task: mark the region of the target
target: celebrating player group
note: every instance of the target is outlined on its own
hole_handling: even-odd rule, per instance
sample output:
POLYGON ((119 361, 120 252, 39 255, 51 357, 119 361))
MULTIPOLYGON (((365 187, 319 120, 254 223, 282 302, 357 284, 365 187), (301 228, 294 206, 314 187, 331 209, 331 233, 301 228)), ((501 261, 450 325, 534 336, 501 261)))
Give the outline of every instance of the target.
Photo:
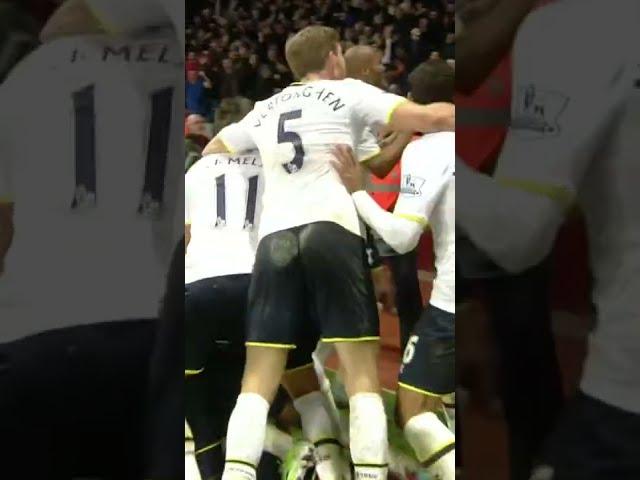
POLYGON ((384 479, 390 474, 388 424, 378 371, 380 329, 374 284, 366 251, 367 230, 371 229, 399 254, 415 249, 427 225, 433 232, 437 274, 430 299, 407 344, 400 373, 395 419, 420 466, 434 479, 455 479, 455 437, 443 420, 443 396, 452 394, 455 387, 455 160, 453 69, 445 61, 433 60, 420 65, 410 76, 411 100, 387 92, 361 79, 347 78, 348 62, 368 65, 367 71, 379 70, 381 54, 369 47, 354 47, 343 55, 339 34, 330 27, 310 26, 293 35, 286 44, 287 63, 298 80, 221 130, 203 151, 204 156, 186 173, 185 208, 186 417, 194 436, 198 465, 203 478, 242 479, 269 478, 267 460, 271 455, 285 460, 286 478, 305 478, 306 473, 324 479, 384 479), (363 171, 392 166, 401 160, 402 188, 393 214, 380 208, 363 189, 363 171), (348 399, 348 428, 343 428, 333 397, 324 384, 324 360, 327 350, 336 351, 348 399), (291 403, 301 418, 301 434, 295 438, 274 426, 281 425, 291 403), (380 147, 377 139, 383 132, 396 139, 380 147))

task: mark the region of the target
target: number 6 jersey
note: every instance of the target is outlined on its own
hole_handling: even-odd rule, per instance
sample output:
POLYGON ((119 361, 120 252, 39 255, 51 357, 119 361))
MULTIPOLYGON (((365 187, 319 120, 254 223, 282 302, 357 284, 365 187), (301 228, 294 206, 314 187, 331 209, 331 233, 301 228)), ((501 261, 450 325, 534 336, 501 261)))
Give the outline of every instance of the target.
POLYGON ((153 317, 157 315, 170 253, 176 242, 176 223, 184 163, 182 119, 184 102, 182 50, 173 32, 161 32, 136 38, 99 36, 71 37, 45 44, 19 64, 0 90, 0 200, 14 204, 15 238, 5 261, 5 272, 0 278, 0 342, 47 329, 94 322, 153 317))

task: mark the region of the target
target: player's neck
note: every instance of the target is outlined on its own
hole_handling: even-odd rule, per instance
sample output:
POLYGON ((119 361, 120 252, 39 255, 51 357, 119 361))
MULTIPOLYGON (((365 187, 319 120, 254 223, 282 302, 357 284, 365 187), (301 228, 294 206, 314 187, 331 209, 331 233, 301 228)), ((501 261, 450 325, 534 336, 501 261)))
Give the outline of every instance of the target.
POLYGON ((300 80, 301 83, 307 83, 324 80, 333 80, 334 78, 328 73, 324 71, 320 72, 318 72, 310 73, 300 80))

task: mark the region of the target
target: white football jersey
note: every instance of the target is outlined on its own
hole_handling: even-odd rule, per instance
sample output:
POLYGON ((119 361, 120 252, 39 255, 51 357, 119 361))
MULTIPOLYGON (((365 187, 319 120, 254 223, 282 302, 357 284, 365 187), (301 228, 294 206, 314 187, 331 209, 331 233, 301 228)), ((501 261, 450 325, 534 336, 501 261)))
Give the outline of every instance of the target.
POLYGON ((512 124, 495 175, 503 182, 550 195, 558 199, 575 198, 586 218, 592 271, 594 279, 593 299, 597 307, 598 324, 590 339, 589 351, 581 387, 588 394, 620 408, 640 414, 640 216, 638 212, 640 176, 640 36, 640 5, 634 0, 607 2, 596 0, 562 0, 536 11, 525 21, 516 40, 514 54, 514 93, 512 103, 512 124), (606 36, 593 34, 606 31, 606 36))
POLYGON ((65 38, 42 46, 20 64, 0 89, 0 198, 15 203, 15 234, 0 283, 0 342, 43 330, 79 324, 157 316, 170 256, 178 238, 174 222, 178 215, 184 171, 183 115, 184 101, 184 72, 182 50, 173 31, 136 38, 96 36, 65 38))
POLYGON ((363 134, 362 141, 357 146, 355 153, 358 161, 364 163, 371 159, 380 153, 381 151, 376 133, 372 128, 366 128, 363 134))
POLYGON ((191 238, 186 252, 185 263, 185 283, 191 283, 203 279, 227 275, 251 273, 253 267, 257 245, 257 234, 262 206, 261 200, 264 186, 260 156, 256 153, 241 155, 212 155, 201 158, 188 172, 185 179, 185 224, 190 225, 191 238))
POLYGON ((362 235, 357 212, 351 198, 331 164, 336 144, 347 144, 357 151, 363 140, 366 127, 375 127, 387 124, 395 108, 407 99, 383 91, 358 80, 341 80, 325 80, 293 84, 269 99, 257 103, 254 109, 240 122, 222 130, 219 136, 231 151, 236 152, 259 148, 264 165, 266 184, 264 198, 264 213, 261 221, 260 238, 273 232, 311 223, 325 221, 336 223, 358 235, 362 235))
POLYGON ((436 272, 430 303, 436 307, 455 314, 455 132, 443 132, 432 134, 427 134, 407 146, 403 154, 401 166, 402 177, 400 194, 393 214, 429 225, 433 234, 436 272))

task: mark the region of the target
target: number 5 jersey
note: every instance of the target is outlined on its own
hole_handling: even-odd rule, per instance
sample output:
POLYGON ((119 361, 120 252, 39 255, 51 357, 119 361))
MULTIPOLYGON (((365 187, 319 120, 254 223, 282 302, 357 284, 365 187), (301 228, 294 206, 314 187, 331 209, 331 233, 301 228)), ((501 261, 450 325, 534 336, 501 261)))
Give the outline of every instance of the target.
MULTIPOLYGON (((362 148, 366 145, 365 128, 387 125, 395 108, 407 99, 386 92, 360 81, 347 79, 343 80, 323 80, 293 84, 265 101, 256 103, 255 108, 240 122, 223 129, 219 136, 231 152, 239 152, 259 148, 263 163, 265 179, 264 208, 260 229, 261 238, 271 233, 302 225, 324 221, 336 223, 357 235, 362 235, 357 213, 350 196, 331 165, 336 144, 349 144, 363 161, 371 155, 362 148)), ((378 145, 373 143, 374 153, 379 151, 378 145)))

